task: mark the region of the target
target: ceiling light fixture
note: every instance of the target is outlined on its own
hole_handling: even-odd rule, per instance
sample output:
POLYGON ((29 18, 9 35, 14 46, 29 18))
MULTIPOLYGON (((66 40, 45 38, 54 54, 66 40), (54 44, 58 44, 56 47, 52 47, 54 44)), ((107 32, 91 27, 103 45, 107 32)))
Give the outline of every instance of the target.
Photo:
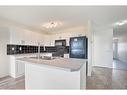
POLYGON ((113 37, 113 40, 118 40, 118 37, 113 37))
POLYGON ((117 22, 113 25, 117 26, 121 26, 125 24, 127 24, 127 20, 122 20, 124 21, 117 22))
POLYGON ((63 24, 59 21, 53 21, 43 24, 43 27, 48 28, 46 29, 53 28, 54 28, 63 24))

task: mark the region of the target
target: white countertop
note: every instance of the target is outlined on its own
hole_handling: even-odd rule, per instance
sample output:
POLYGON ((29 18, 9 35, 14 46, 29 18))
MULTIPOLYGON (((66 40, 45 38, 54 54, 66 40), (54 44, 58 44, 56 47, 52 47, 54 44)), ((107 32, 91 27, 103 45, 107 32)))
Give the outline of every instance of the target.
MULTIPOLYGON (((37 53, 28 53, 26 54, 19 54, 10 55, 8 56, 18 57, 16 58, 21 57, 26 57, 37 56, 39 54, 37 53)), ((40 53, 40 55, 44 55, 51 54, 53 53, 44 52, 46 53, 40 53)))
POLYGON ((39 59, 33 58, 19 58, 16 60, 22 61, 27 64, 31 64, 43 66, 46 66, 54 68, 64 70, 69 71, 73 72, 71 71, 76 71, 80 70, 81 67, 85 64, 86 64, 87 59, 86 61, 86 59, 82 59, 68 58, 58 58, 50 60, 39 59))

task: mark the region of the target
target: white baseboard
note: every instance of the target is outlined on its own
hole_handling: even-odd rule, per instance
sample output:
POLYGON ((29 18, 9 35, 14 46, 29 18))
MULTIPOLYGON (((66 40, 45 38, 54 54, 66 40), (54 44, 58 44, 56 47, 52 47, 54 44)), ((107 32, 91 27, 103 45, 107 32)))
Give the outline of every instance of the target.
POLYGON ((0 78, 2 78, 10 75, 8 74, 2 74, 4 75, 0 75, 0 78))

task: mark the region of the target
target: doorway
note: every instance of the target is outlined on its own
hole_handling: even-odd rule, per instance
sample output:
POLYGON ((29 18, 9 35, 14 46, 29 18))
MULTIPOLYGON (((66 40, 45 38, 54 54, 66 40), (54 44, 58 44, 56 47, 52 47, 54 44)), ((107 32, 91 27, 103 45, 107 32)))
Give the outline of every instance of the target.
POLYGON ((112 65, 114 69, 127 70, 127 28, 124 26, 126 25, 122 26, 118 26, 114 28, 113 33, 113 65, 112 65))

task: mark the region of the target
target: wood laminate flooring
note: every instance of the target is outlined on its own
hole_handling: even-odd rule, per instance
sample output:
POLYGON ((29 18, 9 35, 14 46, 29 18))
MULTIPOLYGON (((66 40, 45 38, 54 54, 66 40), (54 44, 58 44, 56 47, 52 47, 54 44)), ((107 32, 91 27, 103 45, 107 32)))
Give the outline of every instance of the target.
POLYGON ((119 70, 115 69, 104 68, 94 67, 92 71, 92 75, 91 77, 87 77, 87 89, 110 89, 108 90, 113 89, 127 89, 127 71, 123 70, 119 70))
POLYGON ((24 76, 23 76, 19 78, 15 79, 9 76, 5 77, 0 79, 0 89, 3 90, 11 90, 9 89, 16 90, 24 90, 25 88, 25 80, 24 76))
MULTIPOLYGON (((90 90, 99 89, 99 90, 102 89, 127 89, 127 71, 123 70, 110 69, 108 68, 93 67, 92 74, 92 76, 91 77, 87 77, 87 81, 86 85, 87 83, 86 89, 90 90)), ((25 90, 25 80, 23 75, 22 77, 15 79, 8 76, 7 77, 1 78, 0 79, 0 89, 5 90, 25 90)))

